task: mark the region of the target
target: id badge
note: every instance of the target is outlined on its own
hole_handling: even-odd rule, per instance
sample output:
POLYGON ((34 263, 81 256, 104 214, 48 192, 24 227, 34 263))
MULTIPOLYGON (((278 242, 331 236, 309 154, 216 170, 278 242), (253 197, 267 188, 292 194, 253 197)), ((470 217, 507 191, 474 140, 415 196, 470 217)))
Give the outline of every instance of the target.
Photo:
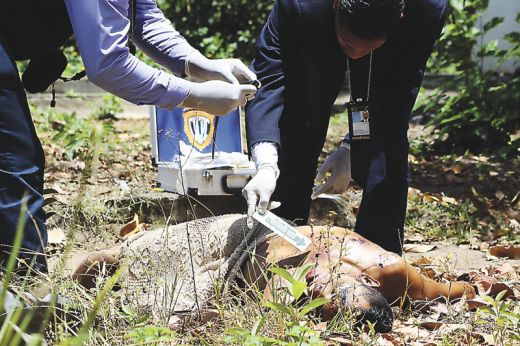
POLYGON ((349 127, 350 137, 352 141, 366 140, 370 140, 370 115, 368 103, 359 99, 356 101, 349 102, 347 106, 348 114, 349 127))

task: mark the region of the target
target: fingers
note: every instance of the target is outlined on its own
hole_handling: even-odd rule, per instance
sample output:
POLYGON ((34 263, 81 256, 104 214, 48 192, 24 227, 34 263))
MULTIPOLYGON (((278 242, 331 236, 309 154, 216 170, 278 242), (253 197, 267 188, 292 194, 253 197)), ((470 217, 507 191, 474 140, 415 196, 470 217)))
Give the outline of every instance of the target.
POLYGON ((258 205, 258 212, 262 215, 264 215, 268 207, 269 202, 270 194, 260 191, 260 199, 258 205))
POLYGON ((243 194, 246 199, 247 203, 247 213, 248 217, 252 217, 256 209, 257 202, 258 198, 256 192, 253 190, 247 189, 247 185, 246 187, 243 191, 243 194))
POLYGON ((267 209, 268 210, 273 210, 281 206, 281 202, 275 201, 270 201, 268 206, 267 209))
POLYGON ((245 85, 240 85, 241 91, 241 96, 246 97, 250 97, 255 95, 257 91, 256 87, 254 85, 250 85, 244 84, 245 85))
POLYGON ((324 193, 329 193, 333 188, 333 183, 332 179, 328 179, 326 182, 321 185, 314 188, 313 187, 313 192, 311 196, 311 199, 315 199, 320 195, 324 193))
POLYGON ((320 181, 324 179, 326 175, 329 170, 329 167, 328 160, 326 160, 319 169, 317 174, 315 178, 316 181, 320 181))
POLYGON ((235 77, 243 83, 245 83, 253 81, 257 79, 257 78, 256 74, 251 71, 242 61, 238 59, 234 59, 235 65, 234 63, 233 73, 235 77))
POLYGON ((247 185, 243 190, 242 192, 247 202, 247 216, 246 223, 248 228, 250 229, 252 228, 254 223, 253 222, 252 216, 254 213, 256 209, 257 200, 257 196, 255 191, 250 189, 247 189, 247 185))
POLYGON ((251 85, 240 85, 241 89, 240 95, 242 102, 241 106, 244 106, 246 103, 254 98, 257 90, 255 86, 251 85))
POLYGON ((225 81, 235 85, 241 84, 240 83, 236 77, 231 71, 227 70, 224 70, 222 74, 225 79, 225 81))

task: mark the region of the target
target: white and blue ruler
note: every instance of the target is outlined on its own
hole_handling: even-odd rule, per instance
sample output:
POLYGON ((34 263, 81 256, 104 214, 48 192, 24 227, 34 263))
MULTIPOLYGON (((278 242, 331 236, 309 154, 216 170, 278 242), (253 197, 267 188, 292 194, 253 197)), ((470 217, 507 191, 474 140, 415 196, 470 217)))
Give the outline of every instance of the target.
POLYGON ((297 248, 301 251, 305 251, 311 243, 311 240, 302 234, 294 227, 289 224, 282 219, 271 212, 267 210, 264 215, 259 214, 257 210, 253 215, 254 220, 255 219, 263 225, 268 228, 281 237, 297 248))

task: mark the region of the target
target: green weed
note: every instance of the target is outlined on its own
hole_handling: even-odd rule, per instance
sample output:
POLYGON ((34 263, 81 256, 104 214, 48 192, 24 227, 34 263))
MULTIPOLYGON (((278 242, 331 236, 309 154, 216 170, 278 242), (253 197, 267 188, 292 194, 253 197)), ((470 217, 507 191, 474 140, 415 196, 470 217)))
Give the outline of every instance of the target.
POLYGON ((311 321, 311 312, 330 301, 329 299, 321 298, 311 299, 302 304, 300 300, 308 289, 308 285, 305 279, 306 274, 313 268, 313 264, 308 264, 298 268, 292 275, 286 270, 282 268, 276 267, 269 269, 270 272, 277 275, 288 283, 285 291, 281 294, 276 295, 278 301, 268 301, 263 305, 272 311, 281 315, 285 322, 283 334, 286 336, 279 339, 260 335, 259 331, 265 323, 265 317, 259 318, 250 331, 240 327, 228 329, 226 333, 230 335, 225 341, 241 343, 247 345, 317 345, 322 344, 319 333, 312 328, 313 324, 311 321))
POLYGON ((505 300, 504 297, 507 291, 502 291, 494 298, 487 296, 480 296, 488 305, 485 305, 478 308, 476 324, 487 325, 491 324, 493 326, 492 331, 493 338, 496 345, 508 345, 513 343, 520 342, 520 306, 511 300, 505 300))

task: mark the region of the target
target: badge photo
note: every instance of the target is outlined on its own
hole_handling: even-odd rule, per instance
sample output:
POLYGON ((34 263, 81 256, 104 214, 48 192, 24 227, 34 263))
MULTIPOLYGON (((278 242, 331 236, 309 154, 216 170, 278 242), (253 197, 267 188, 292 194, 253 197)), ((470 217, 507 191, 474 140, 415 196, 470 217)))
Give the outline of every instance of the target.
POLYGON ((366 140, 370 139, 370 114, 367 102, 359 101, 351 102, 348 105, 348 111, 349 131, 351 135, 351 140, 366 140))

